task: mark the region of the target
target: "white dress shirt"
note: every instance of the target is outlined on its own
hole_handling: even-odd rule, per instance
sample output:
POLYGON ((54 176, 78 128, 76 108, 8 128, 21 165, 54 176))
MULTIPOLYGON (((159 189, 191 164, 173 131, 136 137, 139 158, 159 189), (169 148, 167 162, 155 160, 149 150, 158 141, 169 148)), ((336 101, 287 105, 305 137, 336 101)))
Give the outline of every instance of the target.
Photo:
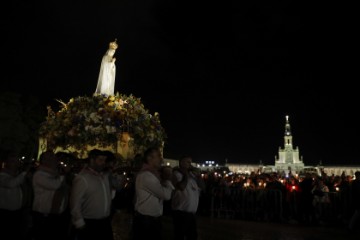
MULTIPOLYGON (((189 173, 187 184, 184 190, 180 191, 182 190, 177 189, 174 194, 172 201, 172 209, 175 210, 183 211, 187 212, 194 213, 197 211, 199 201, 200 189, 195 179, 195 176, 191 173, 189 173)), ((182 181, 183 177, 183 173, 182 175, 179 171, 174 171, 173 175, 174 174, 176 178, 177 182, 178 182, 182 181)))
POLYGON ((73 224, 74 224, 77 229, 85 225, 85 219, 102 219, 107 217, 110 215, 112 195, 111 197, 111 189, 109 181, 109 175, 106 173, 98 173, 93 170, 89 168, 85 168, 76 176, 73 182, 72 190, 70 200, 70 205, 73 224))
POLYGON ((24 178, 26 174, 25 172, 22 173, 17 176, 14 176, 4 171, 0 173, 0 209, 12 210, 17 210, 21 208, 22 206, 22 194, 21 185, 24 181, 24 178))
MULTIPOLYGON (((54 195, 56 190, 60 188, 64 180, 64 176, 57 176, 45 170, 40 169, 35 172, 33 179, 34 198, 33 205, 33 210, 40 213, 47 214, 51 213, 51 211, 54 195)), ((62 213, 65 209, 65 204, 66 203, 62 202, 59 213, 62 213)))
POLYGON ((158 217, 163 214, 163 200, 170 200, 172 192, 175 189, 170 181, 165 181, 162 185, 159 179, 155 175, 149 171, 142 171, 137 174, 135 185, 136 193, 136 197, 135 210, 141 214, 149 216, 158 217))

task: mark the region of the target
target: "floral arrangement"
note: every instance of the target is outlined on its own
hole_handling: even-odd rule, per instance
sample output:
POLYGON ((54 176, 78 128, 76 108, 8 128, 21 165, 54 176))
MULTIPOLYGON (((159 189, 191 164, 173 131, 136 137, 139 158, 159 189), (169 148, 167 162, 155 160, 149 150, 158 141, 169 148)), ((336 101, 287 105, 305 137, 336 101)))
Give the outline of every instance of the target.
POLYGON ((85 149, 87 145, 94 146, 96 145, 104 147, 115 144, 122 133, 128 133, 131 137, 134 152, 138 153, 151 146, 162 146, 166 136, 165 132, 160 123, 159 113, 151 114, 144 107, 139 98, 132 96, 121 95, 117 94, 116 96, 108 96, 98 95, 90 97, 85 96, 81 97, 73 98, 67 103, 59 101, 62 105, 60 110, 55 113, 48 106, 48 115, 46 121, 41 125, 40 132, 40 137, 47 139, 48 144, 65 149, 68 147, 73 147, 77 149, 85 149))

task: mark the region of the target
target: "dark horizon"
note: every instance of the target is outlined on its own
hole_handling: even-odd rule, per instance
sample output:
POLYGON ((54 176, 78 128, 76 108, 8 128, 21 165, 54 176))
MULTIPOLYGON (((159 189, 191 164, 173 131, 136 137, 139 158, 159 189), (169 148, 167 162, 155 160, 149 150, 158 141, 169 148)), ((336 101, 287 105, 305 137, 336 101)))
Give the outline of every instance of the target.
POLYGON ((101 59, 110 41, 118 38, 119 48, 115 54, 117 71, 115 90, 125 94, 133 94, 141 99, 150 112, 159 112, 162 123, 168 135, 164 157, 177 158, 184 154, 191 154, 196 162, 202 162, 206 160, 223 161, 227 158, 229 162, 273 164, 279 147, 283 145, 285 115, 289 115, 293 133, 294 145, 298 147, 306 165, 316 165, 321 160, 324 165, 337 164, 359 164, 357 135, 359 131, 359 123, 356 83, 349 77, 350 71, 344 52, 349 51, 350 26, 346 20, 333 20, 325 9, 315 6, 310 7, 293 2, 235 3, 231 6, 211 3, 201 3, 157 1, 126 1, 94 4, 41 2, 33 3, 18 0, 13 2, 2 17, 4 43, 2 47, 4 66, 1 92, 10 91, 37 96, 45 111, 46 105, 51 105, 55 110, 59 105, 54 99, 61 99, 66 102, 73 97, 84 95, 91 96, 95 90, 101 59))

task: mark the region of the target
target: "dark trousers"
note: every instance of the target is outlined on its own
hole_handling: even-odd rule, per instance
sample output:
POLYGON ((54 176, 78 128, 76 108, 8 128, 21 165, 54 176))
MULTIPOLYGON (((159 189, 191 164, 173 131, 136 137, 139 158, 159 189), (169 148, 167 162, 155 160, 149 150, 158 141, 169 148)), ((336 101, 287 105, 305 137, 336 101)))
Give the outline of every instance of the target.
POLYGON ((133 239, 136 240, 152 239, 157 240, 161 240, 162 238, 162 226, 161 217, 155 217, 143 215, 139 213, 135 213, 135 215, 133 223, 133 239))
POLYGON ((196 217, 194 213, 191 213, 182 211, 175 210, 173 213, 174 234, 174 239, 177 240, 196 240, 198 236, 197 235, 197 230, 196 217))
POLYGON ((23 239, 24 235, 24 232, 22 210, 18 210, 12 211, 10 210, 0 209, 0 228, 1 238, 2 240, 19 239, 23 239))
POLYGON ((50 240, 48 239, 57 240, 62 240, 67 238, 68 234, 69 227, 70 221, 69 217, 65 214, 45 214, 37 212, 32 212, 33 220, 33 229, 34 239, 39 240, 50 240))
POLYGON ((113 240, 113 233, 112 229, 111 220, 109 216, 108 218, 100 219, 84 219, 86 224, 84 228, 79 230, 78 229, 77 238, 79 240, 113 240))

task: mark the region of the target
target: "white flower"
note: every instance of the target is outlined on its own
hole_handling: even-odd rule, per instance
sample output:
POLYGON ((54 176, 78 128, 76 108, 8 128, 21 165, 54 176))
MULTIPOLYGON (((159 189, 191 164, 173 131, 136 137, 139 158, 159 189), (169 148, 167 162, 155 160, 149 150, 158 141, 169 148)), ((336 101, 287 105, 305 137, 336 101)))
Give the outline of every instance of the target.
POLYGON ((149 140, 152 141, 156 138, 155 137, 154 133, 150 133, 149 135, 148 133, 149 140))
POLYGON ((90 114, 89 118, 93 121, 95 122, 93 123, 100 123, 101 117, 95 113, 94 112, 90 114))
POLYGON ((106 132, 109 133, 111 132, 111 127, 109 125, 106 125, 105 129, 106 127, 106 132))
POLYGON ((92 132, 95 134, 100 134, 102 131, 103 130, 101 126, 96 127, 92 128, 92 132))

